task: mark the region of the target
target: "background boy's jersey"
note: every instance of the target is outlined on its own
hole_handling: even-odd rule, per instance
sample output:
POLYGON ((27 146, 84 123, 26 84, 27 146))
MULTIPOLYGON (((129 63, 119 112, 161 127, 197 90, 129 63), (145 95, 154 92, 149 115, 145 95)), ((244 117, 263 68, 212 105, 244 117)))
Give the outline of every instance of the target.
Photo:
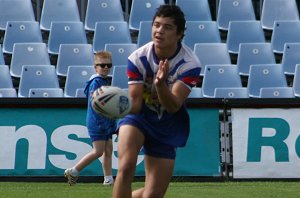
POLYGON ((99 134, 100 131, 102 135, 106 135, 115 132, 116 125, 116 121, 107 118, 98 114, 92 109, 91 102, 92 93, 97 89, 101 87, 101 86, 105 86, 110 85, 110 83, 109 79, 101 77, 100 75, 96 74, 92 76, 91 77, 89 81, 88 80, 86 86, 85 91, 84 91, 88 99, 88 107, 87 112, 86 123, 89 133, 92 134, 94 133, 99 134))

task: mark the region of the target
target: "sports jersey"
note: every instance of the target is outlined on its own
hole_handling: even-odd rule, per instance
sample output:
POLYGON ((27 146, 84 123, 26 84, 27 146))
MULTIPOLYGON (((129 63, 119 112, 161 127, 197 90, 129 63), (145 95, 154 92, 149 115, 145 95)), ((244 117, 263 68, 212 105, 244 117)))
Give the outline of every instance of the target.
POLYGON ((109 85, 110 81, 106 78, 104 78, 97 74, 93 74, 95 75, 92 75, 89 81, 87 81, 87 82, 84 93, 85 93, 88 99, 88 105, 87 112, 86 123, 88 130, 90 136, 102 134, 100 135, 107 135, 115 132, 116 128, 116 121, 105 117, 98 114, 92 109, 91 102, 92 93, 97 89, 102 86, 109 85))
MULTIPOLYGON (((176 147, 185 145, 189 134, 189 116, 186 108, 184 104, 176 113, 168 113, 160 103, 153 83, 156 77, 159 66, 159 61, 154 52, 153 42, 150 42, 133 52, 128 59, 128 63, 127 74, 129 78, 128 84, 143 83, 144 87, 142 108, 139 114, 129 114, 119 121, 119 125, 126 124, 132 124, 139 128, 146 136, 148 135, 163 143, 176 147)), ((201 67, 200 62, 190 48, 183 44, 179 43, 175 55, 169 59, 169 75, 166 82, 170 90, 176 81, 181 81, 186 87, 190 89, 198 83, 201 67)))

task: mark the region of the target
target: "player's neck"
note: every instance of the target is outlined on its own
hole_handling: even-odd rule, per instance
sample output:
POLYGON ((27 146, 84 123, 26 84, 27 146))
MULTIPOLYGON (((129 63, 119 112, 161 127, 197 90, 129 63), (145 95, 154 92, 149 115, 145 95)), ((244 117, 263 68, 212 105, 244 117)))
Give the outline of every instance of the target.
POLYGON ((177 45, 176 47, 168 48, 155 48, 155 53, 157 57, 159 60, 163 60, 168 59, 174 56, 177 50, 177 45))

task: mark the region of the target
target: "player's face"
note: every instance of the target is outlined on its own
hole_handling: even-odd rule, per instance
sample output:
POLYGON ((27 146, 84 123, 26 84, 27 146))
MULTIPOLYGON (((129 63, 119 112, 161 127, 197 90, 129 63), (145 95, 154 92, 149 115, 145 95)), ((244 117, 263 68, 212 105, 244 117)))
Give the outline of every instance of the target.
POLYGON ((97 74, 98 73, 100 75, 105 77, 108 76, 109 73, 111 68, 111 64, 112 64, 110 60, 108 59, 98 59, 100 60, 96 60, 94 64, 95 64, 95 69, 97 74))
POLYGON ((181 39, 182 35, 183 34, 177 34, 177 26, 174 24, 174 20, 168 17, 156 17, 154 21, 153 20, 152 33, 152 39, 156 48, 170 50, 176 50, 177 46, 177 42, 181 39))

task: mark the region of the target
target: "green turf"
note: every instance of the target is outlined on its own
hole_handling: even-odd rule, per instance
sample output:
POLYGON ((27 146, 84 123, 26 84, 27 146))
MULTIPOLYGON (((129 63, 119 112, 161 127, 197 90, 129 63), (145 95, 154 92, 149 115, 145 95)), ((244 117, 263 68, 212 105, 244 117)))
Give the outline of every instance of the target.
MULTIPOLYGON (((211 197, 215 198, 219 197, 226 198, 248 198, 257 198, 282 197, 287 198, 300 197, 300 182, 274 182, 191 182, 175 182, 171 183, 165 198, 186 198, 211 197)), ((80 183, 75 186, 70 187, 66 183, 26 182, 0 182, 0 197, 11 198, 17 197, 26 198, 32 197, 37 198, 52 198, 56 197, 71 198, 85 198, 109 198, 112 194, 112 187, 101 186, 101 183, 80 183)), ((143 182, 137 182, 133 184, 133 188, 137 188, 142 186, 143 182)))

